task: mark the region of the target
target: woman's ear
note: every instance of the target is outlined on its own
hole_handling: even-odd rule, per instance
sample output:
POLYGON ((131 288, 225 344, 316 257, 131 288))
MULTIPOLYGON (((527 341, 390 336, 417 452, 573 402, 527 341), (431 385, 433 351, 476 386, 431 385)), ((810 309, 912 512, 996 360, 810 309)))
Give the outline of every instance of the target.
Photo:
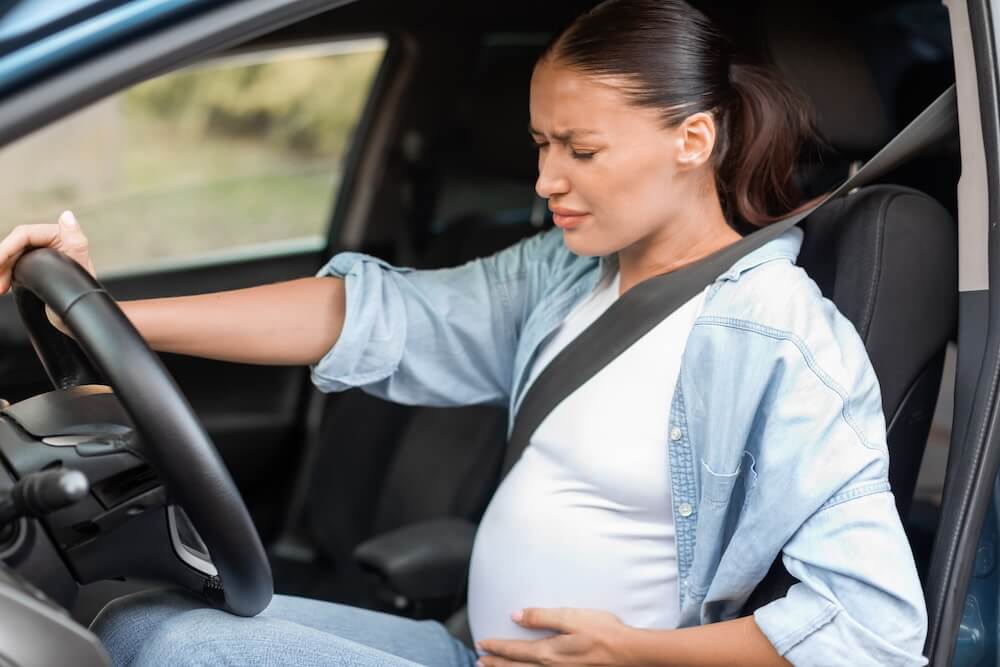
POLYGON ((677 155, 678 170, 689 170, 698 168, 708 162, 714 146, 716 135, 716 126, 713 116, 706 112, 700 112, 688 116, 677 129, 677 137, 680 144, 680 149, 677 155))

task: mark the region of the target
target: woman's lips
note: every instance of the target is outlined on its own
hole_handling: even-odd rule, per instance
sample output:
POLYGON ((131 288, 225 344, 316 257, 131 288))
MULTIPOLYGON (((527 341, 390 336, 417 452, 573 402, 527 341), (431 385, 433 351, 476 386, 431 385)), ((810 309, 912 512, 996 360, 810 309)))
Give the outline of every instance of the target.
POLYGON ((584 212, 575 211, 570 209, 552 208, 553 216, 553 221, 556 226, 562 229, 570 229, 579 225, 588 214, 584 212))

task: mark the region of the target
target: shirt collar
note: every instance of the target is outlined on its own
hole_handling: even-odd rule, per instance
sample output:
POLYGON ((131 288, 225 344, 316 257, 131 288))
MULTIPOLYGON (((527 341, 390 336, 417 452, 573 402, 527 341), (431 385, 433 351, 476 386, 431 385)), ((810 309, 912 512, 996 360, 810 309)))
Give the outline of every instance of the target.
MULTIPOLYGON (((799 253, 804 235, 801 229, 797 226, 793 226, 785 232, 739 259, 727 271, 720 275, 717 281, 728 280, 736 281, 746 272, 762 264, 778 259, 787 259, 794 263, 799 253)), ((618 271, 618 258, 616 254, 599 257, 599 270, 597 284, 601 285, 618 271)))
POLYGON ((738 280, 742 274, 762 264, 779 259, 787 259, 794 263, 799 253, 804 235, 802 229, 797 226, 793 226, 785 232, 739 259, 725 272, 717 280, 738 280))

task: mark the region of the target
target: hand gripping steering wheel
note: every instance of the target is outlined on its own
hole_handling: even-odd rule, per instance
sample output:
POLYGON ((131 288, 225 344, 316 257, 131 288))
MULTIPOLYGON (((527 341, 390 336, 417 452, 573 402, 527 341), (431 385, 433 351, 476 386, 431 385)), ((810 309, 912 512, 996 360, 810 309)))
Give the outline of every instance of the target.
POLYGON ((83 384, 100 384, 99 376, 106 378, 135 426, 142 443, 143 455, 170 493, 185 510, 207 546, 221 582, 221 608, 238 615, 254 616, 267 606, 273 594, 272 574, 264 549, 242 499, 217 450, 167 370, 101 285, 74 261, 51 249, 32 250, 20 258, 13 271, 13 291, 17 306, 38 355, 56 389, 66 389, 83 384), (45 314, 45 303, 63 320, 80 347, 52 327, 45 314))

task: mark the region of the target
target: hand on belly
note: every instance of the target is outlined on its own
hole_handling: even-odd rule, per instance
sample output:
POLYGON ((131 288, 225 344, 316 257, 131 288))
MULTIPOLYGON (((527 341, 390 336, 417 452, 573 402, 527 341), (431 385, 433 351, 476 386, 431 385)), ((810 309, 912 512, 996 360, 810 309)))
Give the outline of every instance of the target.
POLYGON ((553 659, 558 664, 600 664, 605 665, 624 664, 625 648, 630 642, 630 634, 634 630, 627 626, 615 615, 609 612, 594 609, 554 608, 529 608, 517 611, 512 616, 518 627, 532 632, 543 631, 549 635, 539 640, 477 639, 477 651, 481 657, 480 662, 487 667, 494 667, 514 661, 518 663, 541 664, 548 659, 553 659))

